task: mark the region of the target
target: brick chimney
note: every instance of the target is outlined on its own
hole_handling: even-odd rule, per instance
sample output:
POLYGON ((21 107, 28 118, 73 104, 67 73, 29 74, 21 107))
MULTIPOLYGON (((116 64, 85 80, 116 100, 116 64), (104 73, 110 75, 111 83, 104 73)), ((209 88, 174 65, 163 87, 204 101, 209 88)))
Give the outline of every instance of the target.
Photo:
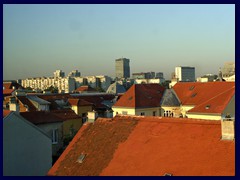
POLYGON ((88 122, 93 122, 97 119, 98 115, 98 113, 97 112, 93 110, 92 112, 88 112, 88 116, 87 114, 88 118, 88 122))
POLYGON ((10 111, 14 111, 18 113, 19 113, 20 109, 19 105, 15 97, 11 97, 10 99, 9 108, 10 111))
POLYGON ((235 118, 225 117, 226 118, 222 118, 221 121, 221 128, 222 136, 222 140, 234 140, 235 138, 235 118))

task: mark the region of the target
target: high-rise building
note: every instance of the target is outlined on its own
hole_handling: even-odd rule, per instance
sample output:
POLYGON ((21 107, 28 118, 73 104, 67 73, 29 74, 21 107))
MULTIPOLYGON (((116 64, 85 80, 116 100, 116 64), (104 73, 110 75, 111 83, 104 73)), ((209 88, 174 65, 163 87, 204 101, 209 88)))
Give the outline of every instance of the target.
POLYGON ((175 67, 175 77, 179 80, 177 81, 188 82, 194 82, 195 80, 195 67, 184 67, 178 66, 180 67, 175 67))
POLYGON ((229 76, 235 75, 235 62, 225 62, 223 67, 221 71, 222 71, 223 78, 224 77, 231 77, 229 76))
POLYGON ((54 73, 54 78, 57 78, 62 77, 62 79, 65 75, 65 73, 61 70, 56 70, 54 73))
POLYGON ((116 59, 115 62, 115 66, 116 78, 129 78, 130 76, 130 68, 129 64, 130 60, 126 58, 119 58, 121 59, 116 59))
POLYGON ((78 70, 74 70, 72 71, 67 75, 70 77, 80 77, 81 75, 80 71, 79 73, 78 70))

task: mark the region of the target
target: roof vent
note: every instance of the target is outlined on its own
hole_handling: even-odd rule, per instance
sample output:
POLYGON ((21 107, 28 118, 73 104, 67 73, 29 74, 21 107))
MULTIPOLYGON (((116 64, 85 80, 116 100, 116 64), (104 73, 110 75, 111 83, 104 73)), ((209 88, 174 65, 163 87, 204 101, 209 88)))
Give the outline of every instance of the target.
POLYGON ((192 86, 188 89, 191 90, 192 90, 196 87, 194 86, 192 86))
POLYGON ((166 173, 162 176, 173 176, 173 175, 169 173, 166 173))
POLYGON ((210 107, 210 105, 206 105, 205 108, 205 109, 209 109, 210 107))
POLYGON ((83 159, 84 160, 86 156, 87 155, 82 153, 79 157, 77 161, 79 163, 83 163, 83 159))
POLYGON ((132 96, 128 98, 128 100, 132 100, 134 98, 132 96))
POLYGON ((198 93, 193 93, 191 96, 192 98, 196 96, 197 94, 198 93))

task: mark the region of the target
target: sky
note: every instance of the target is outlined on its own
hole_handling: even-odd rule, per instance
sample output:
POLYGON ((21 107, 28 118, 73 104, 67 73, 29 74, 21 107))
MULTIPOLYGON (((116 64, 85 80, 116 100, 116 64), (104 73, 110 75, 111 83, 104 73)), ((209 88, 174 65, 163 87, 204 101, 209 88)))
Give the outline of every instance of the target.
POLYGON ((191 66, 195 67, 196 77, 209 73, 218 74, 219 67, 223 66, 224 62, 235 61, 235 4, 229 4, 127 4, 123 5, 103 4, 48 4, 44 5, 18 4, 3 4, 3 79, 8 80, 25 79, 31 77, 53 76, 53 72, 59 69, 64 71, 66 76, 71 70, 77 70, 81 72, 82 76, 95 75, 107 75, 113 77, 115 76, 115 60, 122 57, 130 59, 130 73, 143 72, 163 72, 166 79, 170 79, 171 75, 176 66, 191 66))

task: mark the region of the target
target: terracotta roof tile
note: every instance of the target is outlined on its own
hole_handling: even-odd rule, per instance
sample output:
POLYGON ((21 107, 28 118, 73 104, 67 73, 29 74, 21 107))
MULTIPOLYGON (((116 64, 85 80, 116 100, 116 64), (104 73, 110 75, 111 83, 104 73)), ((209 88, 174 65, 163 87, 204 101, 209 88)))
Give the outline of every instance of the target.
POLYGON ((83 99, 69 98, 68 101, 72 106, 92 106, 93 104, 83 99))
POLYGON ((12 112, 9 110, 3 110, 3 117, 9 116, 8 115, 12 112))
POLYGON ((219 94, 218 95, 213 97, 206 101, 196 106, 190 110, 189 109, 188 113, 217 113, 221 114, 224 110, 233 96, 235 95, 235 87, 231 87, 233 88, 226 90, 226 91, 219 94))
POLYGON ((90 86, 81 86, 74 91, 76 92, 83 92, 86 91, 94 92, 98 91, 90 86))
POLYGON ((173 88, 177 95, 183 105, 198 105, 222 93, 223 92, 232 88, 235 87, 235 82, 209 82, 205 83, 197 82, 179 82, 173 86, 173 88))
POLYGON ((16 90, 12 89, 4 89, 3 91, 3 95, 10 95, 16 90))
POLYGON ((170 173, 174 176, 205 176, 212 175, 216 176, 223 175, 235 175, 235 141, 227 141, 221 140, 221 121, 209 121, 205 120, 152 117, 124 116, 115 116, 115 118, 106 120, 102 119, 98 120, 94 123, 85 125, 79 131, 70 144, 47 174, 50 175, 107 175, 157 175, 162 176, 166 173, 170 173), (82 164, 76 161, 81 153, 87 154, 82 164))
POLYGON ((54 115, 53 113, 44 111, 37 111, 33 112, 20 112, 20 115, 30 122, 36 125, 39 124, 53 123, 60 122, 64 121, 64 119, 62 119, 54 115))
POLYGON ((132 85, 130 89, 114 104, 114 107, 132 107, 136 108, 141 107, 156 107, 160 106, 160 102, 164 92, 165 88, 158 84, 134 84, 136 85, 132 85))

